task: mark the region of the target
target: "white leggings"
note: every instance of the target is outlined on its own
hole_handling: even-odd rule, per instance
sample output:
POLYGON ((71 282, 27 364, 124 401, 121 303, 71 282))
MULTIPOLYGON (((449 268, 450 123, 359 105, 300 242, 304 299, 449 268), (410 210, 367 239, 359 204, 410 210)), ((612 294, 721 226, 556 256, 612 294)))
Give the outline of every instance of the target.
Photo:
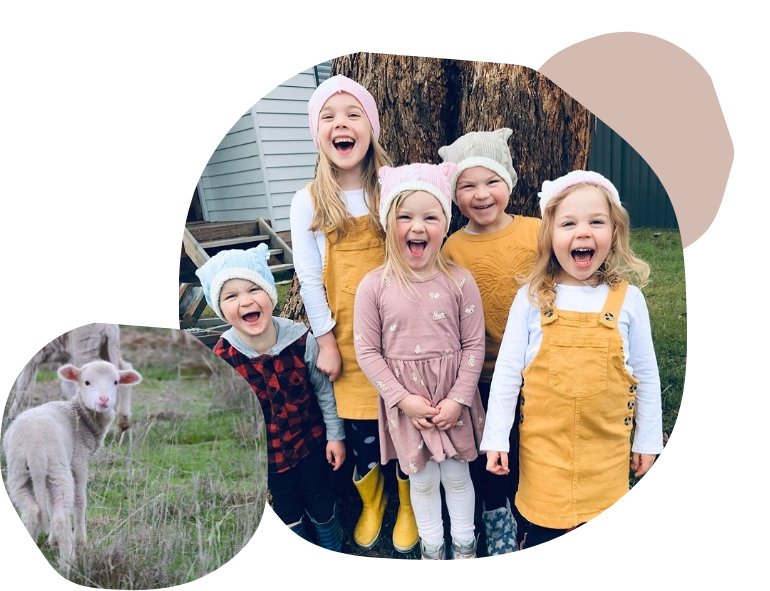
POLYGON ((420 537, 426 545, 439 545, 444 539, 440 485, 444 487, 447 508, 450 518, 451 537, 456 541, 467 543, 474 539, 474 518, 475 496, 469 470, 469 464, 452 459, 447 459, 439 463, 431 460, 418 473, 409 475, 410 485, 410 496, 420 537))

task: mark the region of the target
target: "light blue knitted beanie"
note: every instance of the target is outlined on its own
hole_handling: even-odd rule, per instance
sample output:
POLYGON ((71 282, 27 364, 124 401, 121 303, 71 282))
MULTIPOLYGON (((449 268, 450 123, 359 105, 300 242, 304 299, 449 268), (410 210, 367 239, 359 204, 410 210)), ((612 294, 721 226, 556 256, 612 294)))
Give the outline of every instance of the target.
POLYGON ((225 282, 231 279, 245 279, 257 285, 267 293, 274 307, 277 305, 277 294, 274 278, 268 266, 268 246, 264 243, 247 250, 229 250, 221 251, 208 260, 203 266, 196 270, 196 274, 199 278, 208 304, 218 317, 226 322, 219 304, 220 293, 225 282))

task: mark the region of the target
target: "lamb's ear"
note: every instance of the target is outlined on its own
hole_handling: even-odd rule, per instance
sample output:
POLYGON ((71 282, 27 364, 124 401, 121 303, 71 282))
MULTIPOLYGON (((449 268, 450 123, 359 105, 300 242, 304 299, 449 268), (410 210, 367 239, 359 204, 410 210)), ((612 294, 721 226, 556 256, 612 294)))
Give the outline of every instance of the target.
POLYGON ((81 371, 82 370, 73 365, 69 364, 59 368, 57 373, 61 378, 70 381, 78 382, 81 371))
POLYGON ((142 379, 141 375, 137 372, 133 370, 123 370, 119 372, 120 378, 119 383, 123 385, 129 385, 141 383, 142 379))

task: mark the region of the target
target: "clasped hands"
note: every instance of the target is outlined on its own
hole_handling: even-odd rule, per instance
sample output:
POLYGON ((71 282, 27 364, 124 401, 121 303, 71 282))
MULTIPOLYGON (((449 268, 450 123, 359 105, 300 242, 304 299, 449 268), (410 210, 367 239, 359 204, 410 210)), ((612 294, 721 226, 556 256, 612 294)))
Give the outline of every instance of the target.
POLYGON ((427 399, 417 395, 410 394, 397 403, 397 407, 410 419, 413 425, 420 430, 435 428, 444 431, 456 425, 461 415, 462 405, 450 399, 442 399, 434 408, 427 399))

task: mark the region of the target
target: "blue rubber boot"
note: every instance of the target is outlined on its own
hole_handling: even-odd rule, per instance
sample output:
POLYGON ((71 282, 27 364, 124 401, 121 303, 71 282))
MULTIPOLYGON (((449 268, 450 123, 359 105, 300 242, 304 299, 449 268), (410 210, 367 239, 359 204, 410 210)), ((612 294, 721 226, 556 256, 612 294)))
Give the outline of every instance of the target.
POLYGON ((323 548, 336 552, 342 552, 342 547, 343 535, 341 526, 336 514, 336 508, 330 520, 324 523, 318 523, 310 516, 315 528, 317 541, 317 545, 323 548))

